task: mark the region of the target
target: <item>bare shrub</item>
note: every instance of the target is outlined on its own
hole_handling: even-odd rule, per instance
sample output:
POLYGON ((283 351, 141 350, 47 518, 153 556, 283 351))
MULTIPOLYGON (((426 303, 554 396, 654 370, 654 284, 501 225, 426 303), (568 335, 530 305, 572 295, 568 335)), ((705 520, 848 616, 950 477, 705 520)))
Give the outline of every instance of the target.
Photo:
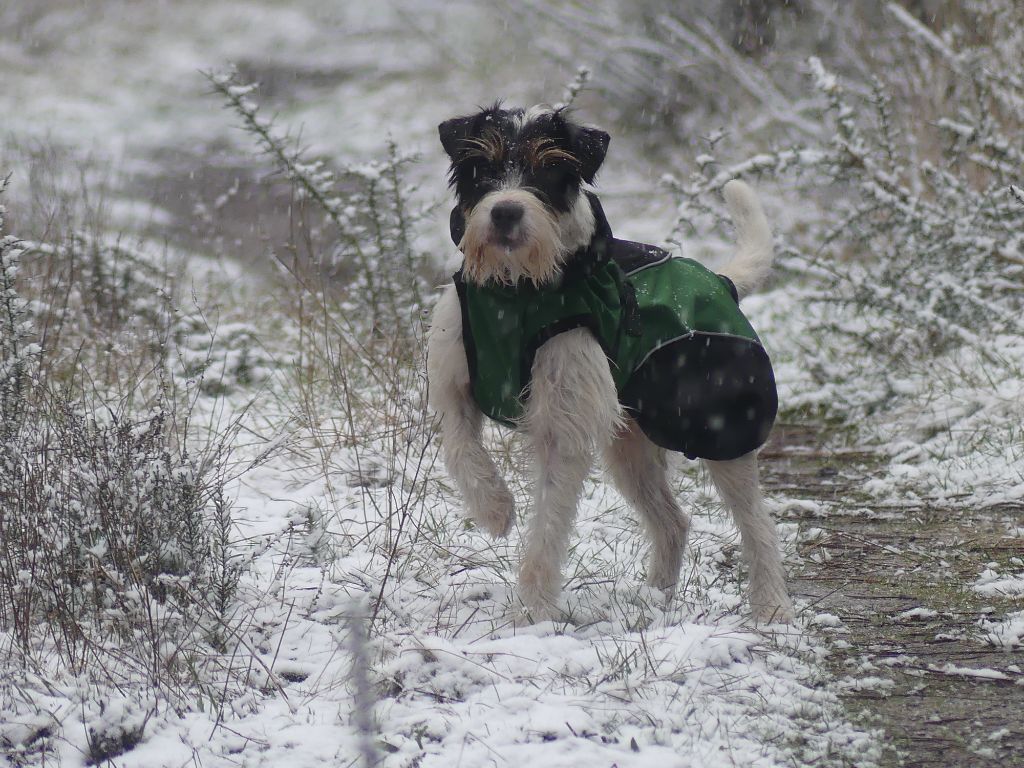
POLYGON ((386 560, 385 573, 378 583, 366 585, 372 597, 369 624, 376 631, 387 588, 403 551, 414 541, 428 488, 425 480, 437 460, 436 429, 426 405, 424 321, 425 305, 434 271, 433 261, 416 249, 413 232, 427 212, 410 205, 412 190, 404 180, 403 168, 414 159, 389 142, 384 158, 333 170, 326 161, 308 157, 292 136, 261 116, 253 98, 258 86, 240 83, 233 73, 207 77, 263 153, 294 186, 296 200, 294 237, 277 255, 281 268, 289 276, 290 310, 297 323, 299 337, 284 406, 304 435, 303 451, 313 451, 328 482, 328 496, 350 537, 346 545, 366 544, 386 560), (334 476, 361 491, 356 520, 334 495, 334 476))
POLYGON ((603 0, 583 6, 575 3, 526 0, 530 14, 518 7, 505 13, 502 21, 521 34, 524 41, 566 69, 584 61, 595 71, 593 89, 603 97, 598 107, 603 116, 648 145, 644 148, 670 157, 680 142, 695 142, 715 126, 735 127, 759 142, 796 136, 807 138, 819 135, 818 124, 805 113, 799 58, 839 52, 854 70, 860 63, 851 38, 859 28, 878 32, 876 2, 839 4, 799 0, 719 0, 712 2, 665 0, 603 0))
MULTIPOLYGON (((193 403, 175 389, 166 362, 165 289, 133 281, 131 274, 144 274, 141 259, 117 249, 98 248, 85 268, 77 262, 80 240, 71 239, 66 248, 20 242, 3 232, 3 209, 0 207, 0 643, 11 660, 19 658, 26 669, 56 664, 100 686, 142 685, 173 706, 183 706, 196 698, 223 699, 222 680, 213 686, 212 666, 220 676, 224 666, 219 657, 234 631, 228 618, 241 567, 231 545, 230 506, 224 495, 231 428, 198 449, 190 441, 193 403), (132 368, 128 375, 92 376, 88 367, 107 355, 132 368), (76 299, 53 301, 61 279, 74 270, 85 282, 75 287, 76 299), (80 340, 77 355, 50 346, 80 340), (118 271, 118 264, 138 265, 140 272, 118 271)), ((128 749, 142 734, 125 732, 124 738, 98 734, 90 739, 91 760, 102 761, 113 749, 128 749)))
POLYGON ((387 154, 383 159, 347 165, 335 171, 324 160, 310 158, 289 131, 279 132, 271 120, 258 114, 259 106, 252 98, 259 85, 239 82, 235 73, 207 74, 208 80, 261 150, 293 184, 300 209, 298 222, 304 230, 279 263, 311 290, 345 296, 353 310, 348 321, 376 330, 389 337, 402 336, 410 325, 408 316, 422 306, 429 261, 414 247, 412 231, 425 212, 410 209, 409 198, 412 189, 403 178, 403 168, 416 157, 401 152, 392 141, 387 144, 387 154), (318 227, 301 218, 309 202, 331 225, 318 248, 302 248, 315 240, 318 227))
POLYGON ((762 153, 739 163, 720 165, 711 153, 699 158, 701 169, 685 183, 669 178, 681 201, 675 233, 680 237, 722 221, 708 194, 732 178, 798 175, 806 188, 838 190, 830 218, 836 222, 826 231, 814 230, 788 238, 783 252, 791 268, 826 281, 828 301, 858 308, 879 320, 867 332, 849 332, 887 363, 913 363, 959 344, 971 344, 985 354, 984 335, 1017 332, 1020 327, 1020 293, 1016 286, 1024 269, 1024 208, 1013 194, 1024 160, 1011 137, 1024 121, 1024 111, 1001 118, 990 94, 993 83, 980 71, 973 77, 976 112, 964 104, 937 124, 948 136, 941 161, 921 160, 893 118, 890 96, 878 80, 864 110, 862 101, 851 98, 817 59, 810 62, 817 89, 827 98, 826 112, 836 131, 828 144, 762 153))
POLYGON ((717 134, 697 160, 698 170, 687 179, 667 178, 680 200, 675 236, 704 235, 722 224, 722 211, 713 194, 730 178, 745 177, 778 184, 804 203, 788 212, 795 222, 781 238, 782 266, 801 276, 808 334, 792 341, 814 388, 807 400, 828 408, 831 417, 873 430, 882 416, 890 426, 876 435, 901 462, 925 460, 937 493, 982 493, 1012 482, 1020 452, 1018 420, 1008 416, 1024 363, 1019 341, 1024 331, 1024 202, 1020 191, 1024 164, 1019 138, 1024 122, 1024 83, 1005 62, 1006 51, 1021 49, 1021 25, 1008 23, 1020 13, 1008 0, 989 0, 964 7, 978 25, 970 31, 953 23, 941 36, 894 3, 887 6, 888 17, 903 34, 893 55, 908 62, 895 73, 880 71, 863 89, 833 74, 815 57, 808 64, 830 134, 827 140, 763 151, 738 162, 722 162, 726 141, 717 134), (927 78, 945 84, 938 95, 923 86, 927 78), (907 82, 923 84, 913 98, 906 96, 907 82), (893 439, 894 419, 907 437, 893 439))

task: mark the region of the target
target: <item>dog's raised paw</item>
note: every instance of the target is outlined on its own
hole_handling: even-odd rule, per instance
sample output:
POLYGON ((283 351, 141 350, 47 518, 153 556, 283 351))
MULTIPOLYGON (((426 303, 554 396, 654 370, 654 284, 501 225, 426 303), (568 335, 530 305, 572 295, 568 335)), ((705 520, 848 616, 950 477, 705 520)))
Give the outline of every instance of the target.
POLYGON ((510 530, 514 519, 515 507, 514 497, 505 485, 502 483, 486 489, 479 488, 473 499, 467 499, 467 506, 470 519, 493 538, 499 538, 507 536, 510 530))

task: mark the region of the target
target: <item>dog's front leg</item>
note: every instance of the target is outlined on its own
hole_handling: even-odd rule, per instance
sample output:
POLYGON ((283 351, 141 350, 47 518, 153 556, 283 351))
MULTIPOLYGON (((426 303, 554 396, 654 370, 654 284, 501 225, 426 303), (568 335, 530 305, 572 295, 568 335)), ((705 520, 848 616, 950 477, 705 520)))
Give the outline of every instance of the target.
POLYGON ((524 425, 534 460, 534 482, 532 511, 519 578, 519 596, 533 621, 556 616, 561 583, 561 571, 581 490, 592 462, 595 448, 603 449, 611 440, 621 421, 615 386, 603 351, 589 331, 581 328, 557 335, 540 348, 534 362, 524 425))
POLYGON ((481 442, 482 415, 471 396, 469 372, 462 340, 461 312, 454 286, 448 286, 435 308, 428 337, 428 375, 431 407, 439 414, 443 456, 446 467, 460 490, 470 518, 495 538, 508 534, 514 515, 514 500, 497 468, 481 442))

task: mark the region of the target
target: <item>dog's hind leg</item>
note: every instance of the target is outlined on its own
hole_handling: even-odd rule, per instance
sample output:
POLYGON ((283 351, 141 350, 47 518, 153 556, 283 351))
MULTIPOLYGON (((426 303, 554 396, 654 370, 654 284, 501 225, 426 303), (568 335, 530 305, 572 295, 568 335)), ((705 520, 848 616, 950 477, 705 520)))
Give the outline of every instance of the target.
POLYGON ((675 590, 688 535, 689 519, 676 500, 669 486, 665 451, 654 444, 645 436, 635 421, 629 419, 604 454, 607 468, 619 492, 641 516, 650 540, 651 550, 648 567, 647 583, 670 594, 675 590))
POLYGON ((519 577, 519 595, 532 619, 539 620, 557 615, 557 604, 561 583, 561 572, 581 490, 593 460, 594 449, 604 450, 620 425, 620 412, 615 387, 604 352, 588 330, 579 328, 556 335, 539 349, 534 362, 524 424, 534 461, 534 482, 532 511, 519 577))
POLYGON ((471 396, 469 372, 461 334, 461 310, 454 286, 448 286, 435 308, 428 337, 428 372, 430 405, 439 415, 443 457, 447 468, 460 490, 470 518, 490 534, 496 537, 508 534, 514 515, 514 500, 497 468, 481 442, 482 414, 471 396))
POLYGON ((775 525, 764 505, 759 486, 756 454, 752 452, 737 459, 729 461, 704 461, 723 500, 732 513, 740 532, 743 552, 750 571, 749 600, 755 619, 762 621, 790 621, 793 617, 793 608, 786 586, 779 543, 775 525))

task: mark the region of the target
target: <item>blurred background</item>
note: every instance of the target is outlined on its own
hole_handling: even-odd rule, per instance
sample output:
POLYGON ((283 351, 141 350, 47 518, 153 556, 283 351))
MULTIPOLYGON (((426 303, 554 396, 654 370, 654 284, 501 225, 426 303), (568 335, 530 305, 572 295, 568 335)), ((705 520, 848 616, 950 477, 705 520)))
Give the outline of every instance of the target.
MULTIPOLYGON (((964 86, 907 23, 920 23, 921 34, 950 35, 959 48, 984 49, 988 65, 1019 65, 1019 15, 1009 3, 916 0, 900 3, 817 0, 597 0, 593 2, 435 2, 431 0, 248 2, 81 0, 8 0, 0 11, 0 166, 14 171, 10 200, 25 234, 41 235, 51 214, 42 202, 47 185, 71 193, 84 183, 103 196, 109 225, 173 240, 177 246, 262 262, 262 253, 280 233, 282 211, 273 189, 253 186, 264 173, 252 157, 251 142, 221 110, 201 72, 236 67, 243 82, 258 81, 262 107, 297 132, 313 155, 349 161, 382 156, 386 136, 424 158, 413 170, 425 200, 443 200, 443 159, 434 135, 437 122, 501 98, 512 104, 558 102, 580 66, 590 68, 591 80, 577 102, 581 118, 608 128, 615 140, 601 183, 616 221, 626 235, 664 240, 673 203, 657 183, 665 171, 687 173, 712 138, 723 139, 731 156, 828 138, 817 97, 809 86, 808 56, 816 56, 856 94, 867 95, 879 77, 920 152, 930 152, 929 122, 964 86), (212 219, 218 225, 217 243, 209 243, 212 219)), ((431 234, 444 243, 442 224, 431 234)))

